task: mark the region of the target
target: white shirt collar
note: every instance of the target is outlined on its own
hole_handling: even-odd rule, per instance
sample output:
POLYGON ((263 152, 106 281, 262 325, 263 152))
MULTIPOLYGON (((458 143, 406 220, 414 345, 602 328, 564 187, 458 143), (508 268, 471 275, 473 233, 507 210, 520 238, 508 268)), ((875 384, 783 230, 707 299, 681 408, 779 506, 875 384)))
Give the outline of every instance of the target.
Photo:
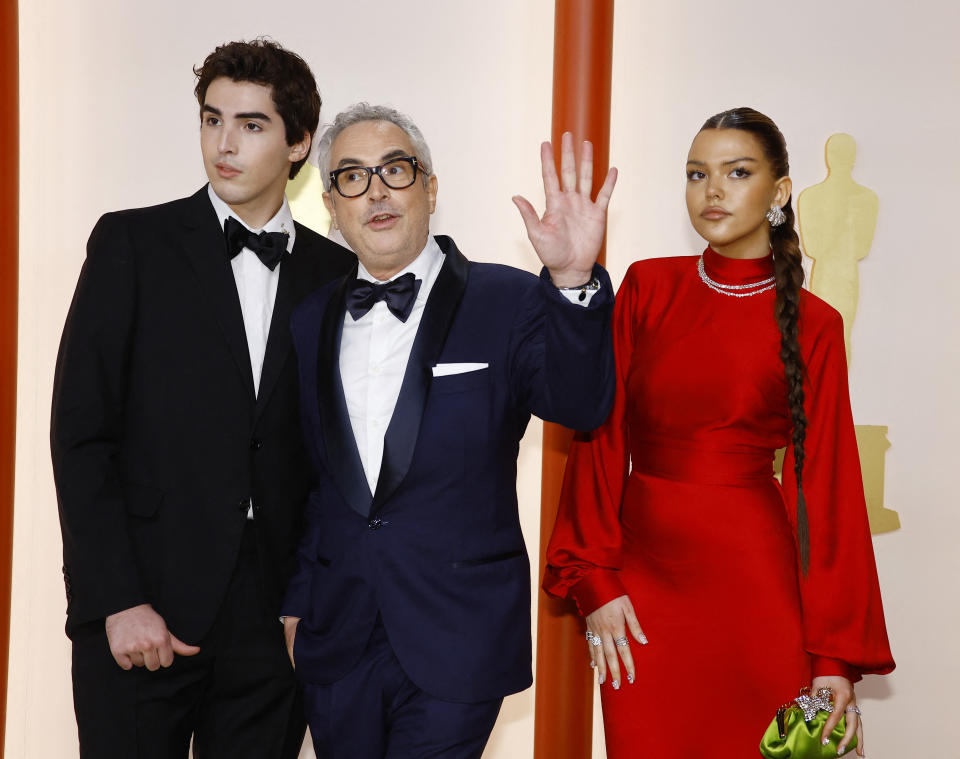
POLYGON ((287 233, 289 237, 286 248, 288 252, 292 252, 294 245, 296 233, 292 215, 286 196, 284 196, 282 204, 277 213, 260 229, 252 229, 230 209, 227 203, 220 198, 208 182, 207 188, 209 197, 219 220, 222 229, 227 218, 232 216, 242 223, 251 232, 258 233, 262 231, 287 233))
MULTIPOLYGON (((444 254, 431 234, 420 254, 406 267, 392 276, 390 281, 410 272, 414 273, 415 278, 422 281, 421 294, 427 285, 431 285, 444 259, 444 254)), ((373 282, 382 282, 371 275, 360 261, 358 268, 357 278, 373 282)))

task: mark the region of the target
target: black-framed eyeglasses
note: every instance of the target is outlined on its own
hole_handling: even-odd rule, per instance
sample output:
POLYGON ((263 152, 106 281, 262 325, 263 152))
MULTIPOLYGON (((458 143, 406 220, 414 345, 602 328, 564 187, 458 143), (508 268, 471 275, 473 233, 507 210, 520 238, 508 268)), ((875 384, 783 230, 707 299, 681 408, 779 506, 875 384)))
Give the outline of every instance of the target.
POLYGON ((411 186, 416 180, 418 171, 424 171, 423 167, 415 156, 400 156, 376 167, 348 166, 331 171, 329 175, 331 183, 344 198, 351 198, 361 196, 369 189, 373 175, 379 175, 384 184, 389 188, 399 190, 411 186))

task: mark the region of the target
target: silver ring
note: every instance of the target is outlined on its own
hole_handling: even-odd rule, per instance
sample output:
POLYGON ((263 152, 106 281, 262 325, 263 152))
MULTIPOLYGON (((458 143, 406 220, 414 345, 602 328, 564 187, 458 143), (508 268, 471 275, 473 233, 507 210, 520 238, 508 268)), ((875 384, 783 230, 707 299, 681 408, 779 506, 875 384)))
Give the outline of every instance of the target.
POLYGON ((625 636, 620 636, 613 641, 617 647, 623 647, 628 646, 628 638, 625 636))
POLYGON ((845 711, 846 712, 856 713, 858 716, 862 716, 862 713, 860 709, 857 705, 851 705, 846 708, 845 711))
POLYGON ((601 646, 602 644, 602 639, 597 635, 590 631, 586 631, 586 639, 588 643, 596 647, 601 646))

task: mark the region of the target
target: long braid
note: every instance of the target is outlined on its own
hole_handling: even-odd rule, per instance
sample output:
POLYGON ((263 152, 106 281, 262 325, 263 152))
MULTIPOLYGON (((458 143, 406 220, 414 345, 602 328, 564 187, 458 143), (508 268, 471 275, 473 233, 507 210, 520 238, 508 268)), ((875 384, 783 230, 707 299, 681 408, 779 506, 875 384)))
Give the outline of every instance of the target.
POLYGON ((809 523, 802 483, 805 458, 804 444, 806 435, 807 420, 804 408, 804 396, 803 379, 805 371, 798 339, 800 291, 804 280, 804 273, 798 236, 794 226, 795 217, 790 200, 783 209, 786 219, 784 223, 771 229, 776 297, 774 311, 781 338, 780 358, 783 362, 788 389, 788 401, 792 422, 792 441, 794 452, 794 467, 797 485, 797 539, 802 573, 806 574, 809 567, 810 555, 809 523))
MULTIPOLYGON (((808 516, 802 484, 802 478, 805 459, 804 445, 807 425, 804 403, 803 379, 805 371, 798 339, 800 293, 804 279, 799 238, 795 229, 795 215, 789 198, 782 210, 786 216, 786 222, 770 230, 770 242, 773 252, 775 286, 775 319, 781 335, 780 357, 783 363, 788 390, 787 400, 792 422, 792 441, 795 459, 795 473, 797 484, 797 540, 801 570, 804 575, 808 572, 810 558, 810 537, 808 516)), ((789 176, 789 160, 784 137, 772 120, 753 109, 742 107, 717 114, 706 121, 701 129, 737 129, 749 132, 759 140, 776 179, 789 176)))

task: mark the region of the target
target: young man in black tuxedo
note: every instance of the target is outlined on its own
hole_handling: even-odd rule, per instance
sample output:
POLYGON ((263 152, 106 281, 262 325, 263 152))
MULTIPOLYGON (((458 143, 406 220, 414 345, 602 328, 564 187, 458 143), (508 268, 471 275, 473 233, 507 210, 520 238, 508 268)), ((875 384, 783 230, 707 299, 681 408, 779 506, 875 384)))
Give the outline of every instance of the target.
POLYGON ((67 633, 72 640, 74 697, 82 757, 185 758, 192 739, 195 757, 296 757, 304 732, 302 711, 278 616, 282 593, 290 573, 310 476, 300 433, 296 367, 289 330, 290 312, 303 297, 356 265, 352 254, 293 221, 283 192, 305 161, 319 120, 320 97, 307 64, 271 41, 223 44, 196 69, 201 148, 209 184, 190 197, 154 207, 105 214, 94 229, 61 342, 53 395, 51 442, 62 529, 67 600, 67 633))

